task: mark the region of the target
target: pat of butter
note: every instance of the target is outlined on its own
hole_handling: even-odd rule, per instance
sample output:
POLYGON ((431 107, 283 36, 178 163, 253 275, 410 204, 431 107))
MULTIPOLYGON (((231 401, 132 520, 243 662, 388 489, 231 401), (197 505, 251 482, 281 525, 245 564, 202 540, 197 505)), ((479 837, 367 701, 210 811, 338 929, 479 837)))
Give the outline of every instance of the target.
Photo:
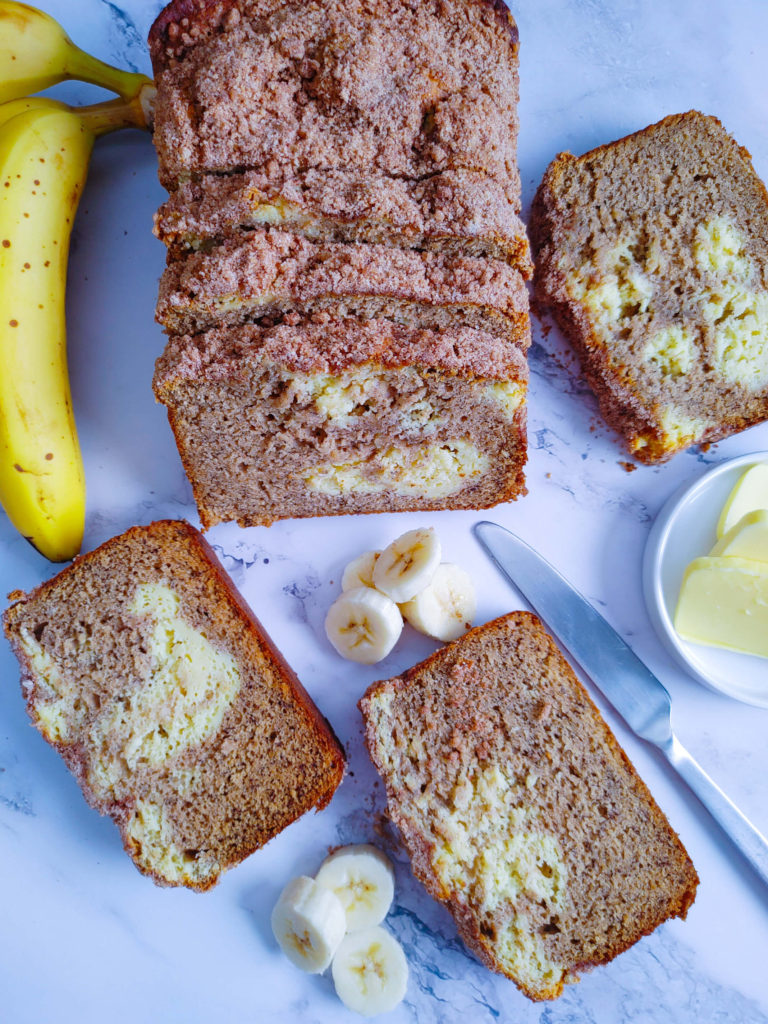
POLYGON ((730 530, 748 513, 757 510, 768 509, 768 463, 756 463, 748 468, 742 475, 733 489, 722 510, 717 526, 717 536, 720 540, 730 530))
POLYGON ((748 513, 717 542, 710 552, 710 557, 734 557, 768 563, 768 509, 761 509, 748 513))
POLYGON ((768 658, 768 567, 766 563, 733 557, 703 557, 694 560, 686 569, 675 615, 675 630, 686 640, 701 644, 727 648, 768 658))

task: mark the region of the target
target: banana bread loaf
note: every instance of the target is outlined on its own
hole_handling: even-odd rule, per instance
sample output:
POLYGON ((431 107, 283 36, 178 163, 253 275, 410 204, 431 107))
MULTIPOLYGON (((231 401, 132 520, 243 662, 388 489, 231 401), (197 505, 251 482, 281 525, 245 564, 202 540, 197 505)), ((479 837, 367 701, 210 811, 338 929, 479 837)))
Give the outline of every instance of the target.
POLYGON ((540 303, 550 306, 562 330, 573 343, 607 422, 623 435, 630 452, 642 462, 659 462, 691 444, 717 440, 768 418, 768 194, 754 171, 748 152, 734 141, 717 119, 692 111, 669 117, 637 133, 576 158, 564 152, 551 163, 540 186, 532 209, 531 234, 536 257, 535 292, 540 303))
POLYGON ((170 249, 156 314, 171 338, 155 373, 155 394, 165 403, 205 526, 231 518, 248 525, 294 516, 410 509, 483 507, 524 493, 526 351, 530 338, 526 281, 532 268, 520 214, 520 183, 516 165, 518 77, 516 24, 501 0, 360 0, 172 0, 149 32, 157 89, 155 132, 161 179, 172 195, 156 217, 156 232, 170 249))
POLYGON ((401 831, 415 874, 454 915, 460 935, 485 964, 511 978, 530 999, 552 999, 584 969, 607 962, 670 917, 687 915, 699 879, 682 845, 561 654, 535 615, 518 611, 474 629, 399 677, 372 685, 360 703, 369 753, 386 784, 389 814, 401 831))
POLYGON ((233 518, 243 526, 267 524, 278 518, 347 513, 485 507, 524 493, 527 363, 521 350, 494 336, 469 328, 418 331, 386 321, 320 316, 314 320, 285 323, 269 328, 252 325, 212 330, 198 336, 172 337, 156 366, 154 393, 166 406, 204 527, 233 518))
POLYGON ((312 807, 325 807, 339 783, 345 766, 341 748, 329 727, 229 581, 210 548, 195 529, 183 522, 162 521, 132 529, 83 557, 29 595, 19 595, 4 616, 5 631, 20 662, 28 711, 35 725, 64 758, 92 807, 113 818, 137 867, 161 885, 182 885, 201 891, 215 885, 221 872, 243 859, 312 807))

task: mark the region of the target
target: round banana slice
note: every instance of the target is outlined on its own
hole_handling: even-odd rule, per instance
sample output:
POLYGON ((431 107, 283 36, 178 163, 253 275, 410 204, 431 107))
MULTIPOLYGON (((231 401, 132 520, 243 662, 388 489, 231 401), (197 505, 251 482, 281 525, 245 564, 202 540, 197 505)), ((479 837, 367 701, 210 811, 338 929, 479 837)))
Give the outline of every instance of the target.
POLYGON ((363 664, 374 664, 388 655, 400 636, 403 626, 402 616, 397 606, 389 597, 369 587, 361 586, 342 593, 331 606, 325 619, 325 629, 329 640, 339 654, 348 659, 363 664))
POLYGON ((295 966, 309 973, 320 973, 328 967, 344 936, 346 929, 346 917, 343 905, 336 895, 307 876, 300 876, 290 881, 283 890, 273 910, 271 917, 272 930, 283 951, 295 966))
POLYGON ((421 632, 446 642, 457 639, 471 627, 477 608, 475 589, 469 574, 457 565, 443 562, 436 570, 431 582, 413 598, 399 607, 404 617, 414 627, 421 632))
POLYGON ((386 916, 394 897, 394 871, 388 858, 375 845, 361 844, 341 848, 326 858, 316 876, 317 883, 331 890, 338 897, 345 909, 348 932, 378 925, 386 916))
POLYGON ((381 552, 374 550, 363 553, 347 565, 343 573, 341 583, 342 591, 346 591, 360 586, 373 587, 373 568, 381 552))
POLYGON ((371 1016, 391 1010, 401 1002, 406 992, 408 977, 408 966, 402 947, 394 937, 380 926, 349 933, 340 945, 332 964, 332 975, 337 994, 348 1008, 365 1016, 371 1016))
POLYGON ((407 532, 395 540, 379 555, 373 570, 373 585, 398 604, 408 601, 431 582, 434 573, 440 563, 441 549, 440 543, 433 529, 420 528, 407 532))

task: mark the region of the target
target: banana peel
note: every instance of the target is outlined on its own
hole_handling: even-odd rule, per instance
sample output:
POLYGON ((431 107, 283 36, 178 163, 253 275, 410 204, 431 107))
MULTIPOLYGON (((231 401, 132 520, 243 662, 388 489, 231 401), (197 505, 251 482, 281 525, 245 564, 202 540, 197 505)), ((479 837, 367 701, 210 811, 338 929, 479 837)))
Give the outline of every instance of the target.
POLYGON ((121 128, 151 128, 154 87, 148 77, 114 69, 77 49, 53 19, 26 5, 0 2, 0 98, 8 101, 0 104, 0 502, 17 530, 46 557, 55 562, 71 560, 81 548, 85 515, 85 482, 71 401, 66 352, 65 294, 70 237, 96 137, 121 128), (121 98, 87 107, 73 108, 50 98, 20 95, 20 90, 36 90, 75 76, 120 92, 121 98))
POLYGON ((152 81, 146 76, 114 67, 85 52, 74 44, 58 23, 44 12, 25 4, 3 0, 0 4, 0 103, 41 91, 64 80, 75 79, 101 86, 128 100, 153 89, 152 81))

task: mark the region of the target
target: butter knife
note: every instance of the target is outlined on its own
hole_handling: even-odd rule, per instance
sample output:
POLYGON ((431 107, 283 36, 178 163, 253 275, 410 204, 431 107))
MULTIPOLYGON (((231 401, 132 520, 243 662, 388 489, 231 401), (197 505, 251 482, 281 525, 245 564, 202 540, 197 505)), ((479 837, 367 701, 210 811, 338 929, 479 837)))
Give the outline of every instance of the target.
POLYGON ((586 672, 631 729, 640 737, 658 747, 762 879, 768 885, 768 841, 705 772, 680 743, 671 728, 671 703, 669 693, 605 619, 541 556, 514 534, 495 523, 481 521, 473 527, 477 539, 503 574, 521 593, 586 672))

